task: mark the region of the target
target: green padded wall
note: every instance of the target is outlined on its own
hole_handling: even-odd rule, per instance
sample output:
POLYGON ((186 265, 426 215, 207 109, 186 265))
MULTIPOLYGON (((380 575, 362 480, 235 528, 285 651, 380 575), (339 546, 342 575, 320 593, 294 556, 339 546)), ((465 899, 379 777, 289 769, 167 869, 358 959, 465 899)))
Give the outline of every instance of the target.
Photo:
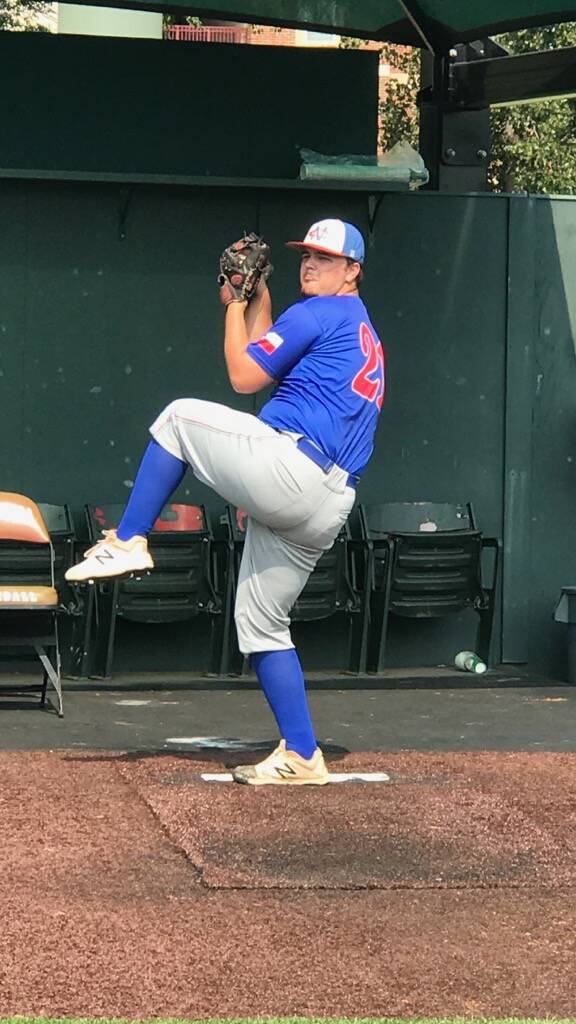
MULTIPOLYGON (((527 660, 537 668, 567 679, 567 627, 553 622, 553 611, 562 586, 573 586, 576 580, 576 211, 576 202, 556 199, 550 202, 532 201, 534 255, 532 269, 525 286, 530 295, 531 329, 524 337, 524 345, 530 345, 529 363, 531 407, 530 440, 530 483, 526 505, 526 515, 530 526, 527 576, 529 599, 524 622, 527 660)), ((515 216, 523 216, 518 207, 515 216)))
MULTIPOLYGON (((384 195, 378 212, 365 293, 383 334, 387 359, 388 388, 375 458, 360 492, 361 501, 472 501, 480 527, 486 534, 501 536, 504 445, 504 390, 507 226, 506 202, 493 197, 450 196, 427 194, 384 195)), ((470 613, 461 619, 427 620, 394 619, 390 643, 390 664, 414 665, 414 648, 418 651, 416 662, 427 665, 450 661, 458 650, 469 648, 475 638, 476 616, 470 613)))
MULTIPOLYGON (((369 240, 364 294, 387 351, 388 390, 374 459, 359 489, 359 500, 472 500, 481 529, 505 540, 502 616, 495 631, 505 659, 563 676, 566 670, 564 629, 551 620, 560 587, 576 579, 574 532, 576 391, 574 249, 576 201, 544 198, 383 193, 370 231, 374 203, 362 192, 200 187, 178 188, 4 181, 0 183, 0 399, 4 428, 0 451, 0 486, 50 502, 70 501, 78 514, 85 502, 123 501, 128 495, 151 419, 173 398, 190 394, 255 410, 262 399, 236 396, 227 383, 222 352, 222 312, 214 283, 218 253, 243 227, 260 229, 273 245, 275 270, 271 285, 277 311, 297 298, 297 258, 282 245, 320 216, 343 216, 358 223, 369 240)), ((441 622, 393 622, 390 664, 438 664, 473 641, 475 616, 441 622)), ((118 668, 197 668, 202 636, 187 626, 173 643, 128 643, 129 630, 119 633, 118 668)), ((332 624, 298 627, 306 667, 338 665, 342 630, 332 624)), ((178 497, 206 503, 216 521, 223 503, 188 476, 178 497)))

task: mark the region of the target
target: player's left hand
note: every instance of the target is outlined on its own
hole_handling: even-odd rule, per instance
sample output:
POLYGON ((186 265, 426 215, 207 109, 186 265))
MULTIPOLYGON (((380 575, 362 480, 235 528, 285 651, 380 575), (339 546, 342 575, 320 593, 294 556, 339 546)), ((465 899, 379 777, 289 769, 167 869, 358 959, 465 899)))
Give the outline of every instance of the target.
POLYGON ((270 261, 270 247, 260 236, 252 232, 243 236, 223 251, 220 258, 220 272, 218 279, 220 290, 220 301, 226 306, 233 302, 250 302, 256 293, 260 281, 268 279, 274 269, 270 261))

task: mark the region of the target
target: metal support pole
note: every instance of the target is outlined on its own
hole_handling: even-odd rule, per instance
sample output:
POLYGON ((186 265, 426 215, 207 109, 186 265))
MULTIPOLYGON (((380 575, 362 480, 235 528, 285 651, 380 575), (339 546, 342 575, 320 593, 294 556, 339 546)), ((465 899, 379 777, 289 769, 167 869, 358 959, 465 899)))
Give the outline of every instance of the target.
POLYGON ((463 106, 459 103, 455 85, 454 71, 458 55, 457 50, 453 50, 447 55, 433 55, 426 51, 421 52, 421 88, 418 98, 420 110, 420 152, 430 173, 429 189, 446 192, 483 191, 488 190, 487 173, 490 149, 490 130, 489 107, 485 105, 472 108, 463 106))

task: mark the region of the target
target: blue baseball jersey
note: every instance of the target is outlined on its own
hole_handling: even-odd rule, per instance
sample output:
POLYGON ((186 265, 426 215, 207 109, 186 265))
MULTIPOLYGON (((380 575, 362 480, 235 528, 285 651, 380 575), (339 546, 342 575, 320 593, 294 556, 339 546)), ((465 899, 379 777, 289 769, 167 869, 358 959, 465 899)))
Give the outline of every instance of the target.
POLYGON ((361 475, 373 451, 375 431, 385 392, 385 372, 382 346, 361 299, 356 296, 318 296, 299 301, 284 312, 261 339, 249 344, 246 352, 279 384, 258 415, 263 421, 278 429, 299 433, 310 439, 340 467, 355 475, 361 475))

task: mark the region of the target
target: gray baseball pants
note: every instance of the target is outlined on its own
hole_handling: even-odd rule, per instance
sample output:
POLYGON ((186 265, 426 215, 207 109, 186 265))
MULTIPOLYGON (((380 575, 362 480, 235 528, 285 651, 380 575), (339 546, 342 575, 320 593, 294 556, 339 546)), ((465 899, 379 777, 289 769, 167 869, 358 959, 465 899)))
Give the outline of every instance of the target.
POLYGON ((323 551, 330 548, 353 507, 356 492, 347 483, 348 473, 335 465, 327 474, 296 447, 296 441, 302 435, 277 431, 254 416, 219 404, 197 399, 179 399, 167 406, 149 429, 155 440, 177 458, 188 463, 197 479, 211 487, 228 503, 249 513, 235 608, 235 618, 240 649, 243 654, 292 648, 289 613, 323 551))

